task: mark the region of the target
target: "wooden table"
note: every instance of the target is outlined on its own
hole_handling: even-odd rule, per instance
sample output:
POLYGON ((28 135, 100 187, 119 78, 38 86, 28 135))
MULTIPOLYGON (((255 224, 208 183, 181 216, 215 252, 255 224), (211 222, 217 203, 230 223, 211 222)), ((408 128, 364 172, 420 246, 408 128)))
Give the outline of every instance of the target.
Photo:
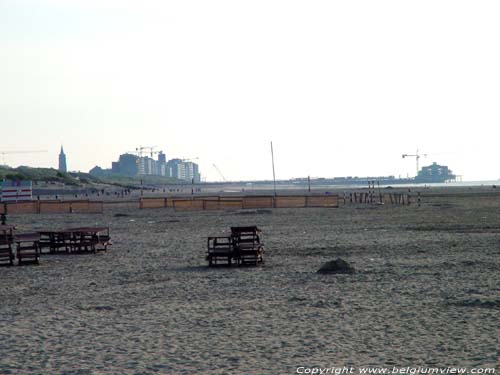
POLYGON ((106 251, 108 245, 111 245, 109 231, 109 227, 77 227, 75 228, 67 228, 62 230, 50 231, 40 231, 41 241, 41 247, 44 248, 48 247, 50 249, 50 253, 56 253, 62 251, 67 252, 106 251), (102 245, 102 248, 97 248, 98 245, 102 245))

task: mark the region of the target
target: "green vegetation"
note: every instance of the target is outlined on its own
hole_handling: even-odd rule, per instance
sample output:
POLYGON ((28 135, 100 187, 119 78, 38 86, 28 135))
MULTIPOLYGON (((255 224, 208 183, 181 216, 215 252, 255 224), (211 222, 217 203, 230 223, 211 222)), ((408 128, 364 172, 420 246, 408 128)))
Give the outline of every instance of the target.
POLYGON ((58 170, 51 168, 33 168, 22 166, 16 168, 12 168, 4 166, 0 166, 0 180, 6 179, 7 180, 29 180, 36 181, 57 182, 69 185, 79 185, 79 181, 73 177, 66 173, 59 172, 58 170))
POLYGON ((15 168, 0 166, 0 180, 31 180, 35 182, 54 182, 63 183, 67 185, 77 186, 85 184, 103 184, 114 185, 127 188, 137 188, 141 186, 141 180, 144 185, 155 185, 178 184, 183 182, 174 178, 158 176, 139 176, 133 177, 116 174, 109 174, 97 177, 87 173, 72 173, 64 173, 52 168, 32 168, 23 166, 15 168))

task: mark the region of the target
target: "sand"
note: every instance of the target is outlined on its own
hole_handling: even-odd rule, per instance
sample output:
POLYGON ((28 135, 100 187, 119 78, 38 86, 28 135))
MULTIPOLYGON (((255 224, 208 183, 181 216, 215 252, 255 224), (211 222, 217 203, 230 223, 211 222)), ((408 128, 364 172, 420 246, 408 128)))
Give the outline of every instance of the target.
POLYGON ((498 367, 500 354, 500 199, 495 195, 440 195, 426 200, 422 207, 362 206, 343 206, 337 209, 283 209, 242 212, 174 212, 170 209, 140 210, 117 204, 107 208, 103 215, 11 215, 8 220, 22 231, 78 225, 109 224, 114 244, 107 253, 42 256, 40 266, 0 267, 0 374, 295 374, 297 366, 481 366, 498 367), (205 260, 206 236, 226 234, 230 225, 248 225, 261 226, 267 250, 264 265, 256 268, 207 268, 205 260), (353 275, 321 275, 316 273, 323 263, 341 257, 357 270, 353 275))

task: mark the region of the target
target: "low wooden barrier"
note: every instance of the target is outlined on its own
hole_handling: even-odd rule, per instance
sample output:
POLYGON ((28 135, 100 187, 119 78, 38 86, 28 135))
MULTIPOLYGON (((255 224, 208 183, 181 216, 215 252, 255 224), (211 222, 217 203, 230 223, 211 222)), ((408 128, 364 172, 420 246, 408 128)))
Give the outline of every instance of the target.
POLYGON ((74 207, 74 205, 72 202, 71 209, 72 207, 72 212, 81 213, 103 213, 104 209, 104 203, 101 201, 89 201, 85 209, 80 209, 80 210, 74 207))
POLYGON ((270 196, 250 196, 246 197, 243 197, 243 208, 246 209, 254 209, 269 208, 273 208, 274 206, 274 197, 270 196))
POLYGON ((9 203, 5 203, 5 210, 7 214, 37 214, 38 212, 38 206, 36 201, 34 202, 25 202, 9 203))
POLYGON ((45 214, 68 213, 103 213, 103 201, 84 201, 41 201, 19 202, 0 203, 0 213, 13 214, 45 214))
POLYGON ((243 207, 242 203, 242 199, 233 199, 215 200, 211 199, 209 200, 203 200, 204 206, 203 204, 203 209, 206 210, 235 210, 242 209, 243 207))
POLYGON ((140 198, 139 204, 141 209, 146 208, 163 208, 167 207, 167 198, 140 198))
POLYGON ((190 211, 203 210, 204 208, 204 201, 202 200, 180 199, 176 199, 172 201, 174 210, 177 211, 190 211))
POLYGON ((277 196, 274 200, 274 207, 277 208, 301 208, 306 207, 306 196, 277 196))
POLYGON ((326 207, 335 208, 339 206, 339 199, 338 195, 325 195, 323 196, 307 196, 306 199, 306 207, 326 207))
POLYGON ((339 199, 338 195, 313 195, 309 196, 246 196, 240 197, 236 196, 220 197, 216 196, 208 197, 178 198, 141 198, 139 205, 141 209, 150 208, 172 208, 176 211, 227 210, 275 208, 294 208, 317 207, 338 207, 339 203, 339 199))
POLYGON ((40 202, 39 205, 39 213, 43 214, 50 213, 48 214, 57 213, 71 213, 71 206, 69 202, 40 202))

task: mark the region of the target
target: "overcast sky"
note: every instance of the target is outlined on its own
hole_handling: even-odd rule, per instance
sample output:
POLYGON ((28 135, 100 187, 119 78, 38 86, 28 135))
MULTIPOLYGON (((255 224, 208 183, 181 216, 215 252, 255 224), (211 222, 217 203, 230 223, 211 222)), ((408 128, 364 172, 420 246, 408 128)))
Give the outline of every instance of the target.
POLYGON ((436 162, 447 165, 466 180, 499 179, 500 105, 500 1, 292 1, 236 1, 12 0, 0 0, 0 151, 21 150, 48 150, 44 153, 4 155, 6 164, 56 167, 60 144, 64 145, 70 170, 89 171, 95 164, 108 169, 121 153, 143 146, 155 146, 168 157, 195 158, 206 180, 221 180, 212 164, 216 164, 228 180, 272 179, 270 140, 274 145, 277 178, 350 176, 415 175, 415 158, 402 159, 402 153, 428 153, 420 165, 436 162))

